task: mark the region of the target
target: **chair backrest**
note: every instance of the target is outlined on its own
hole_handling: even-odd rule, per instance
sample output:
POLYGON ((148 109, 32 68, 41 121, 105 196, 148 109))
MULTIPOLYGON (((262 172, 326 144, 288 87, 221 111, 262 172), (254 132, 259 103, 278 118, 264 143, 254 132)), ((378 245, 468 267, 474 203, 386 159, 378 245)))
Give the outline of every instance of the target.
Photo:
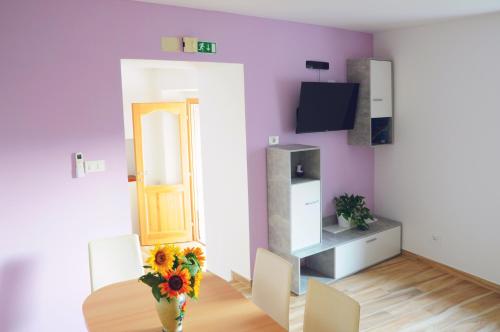
POLYGON ((289 326, 289 310, 292 266, 288 261, 262 248, 258 248, 257 251, 252 284, 252 301, 262 309, 283 327, 288 330, 289 326))
POLYGON ((138 278, 144 273, 141 251, 138 237, 136 234, 128 235, 105 239, 96 240, 89 242, 89 260, 92 292, 104 286, 122 281, 138 278))
POLYGON ((308 283, 308 289, 306 299, 304 318, 304 332, 359 332, 360 310, 360 305, 355 300, 338 290, 330 286, 323 284, 316 280, 310 279, 308 283))

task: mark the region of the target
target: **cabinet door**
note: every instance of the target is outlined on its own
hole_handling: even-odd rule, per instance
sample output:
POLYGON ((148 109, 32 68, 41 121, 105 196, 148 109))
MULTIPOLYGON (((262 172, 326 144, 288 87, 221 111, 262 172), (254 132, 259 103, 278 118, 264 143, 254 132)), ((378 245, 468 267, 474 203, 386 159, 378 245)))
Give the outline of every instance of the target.
POLYGON ((370 60, 370 92, 371 118, 392 117, 392 62, 386 61, 370 60))
POLYGON ((367 238, 359 240, 350 242, 346 244, 339 246, 335 248, 335 279, 341 278, 363 269, 364 267, 368 266, 369 263, 366 250, 366 245, 365 241, 371 238, 367 238))
POLYGON ((396 227, 380 233, 376 234, 373 236, 365 239, 366 248, 367 252, 367 260, 368 266, 372 265, 394 256, 400 254, 401 250, 401 227, 396 227))
POLYGON ((291 190, 291 248, 292 252, 296 250, 320 243, 321 239, 321 216, 320 181, 311 181, 292 185, 291 190))
POLYGON ((335 278, 341 278, 354 273, 391 257, 398 255, 401 251, 401 227, 396 227, 383 232, 377 233, 367 237, 339 246, 335 248, 335 278))

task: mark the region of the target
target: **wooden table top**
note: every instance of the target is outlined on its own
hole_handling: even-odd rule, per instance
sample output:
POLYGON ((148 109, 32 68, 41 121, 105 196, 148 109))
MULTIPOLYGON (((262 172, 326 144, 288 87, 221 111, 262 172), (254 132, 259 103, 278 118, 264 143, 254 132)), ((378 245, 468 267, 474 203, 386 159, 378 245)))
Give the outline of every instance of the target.
MULTIPOLYGON (((186 314, 183 325, 183 332, 203 332, 221 331, 244 332, 250 331, 273 332, 281 332, 286 331, 282 327, 255 305, 221 278, 211 273, 205 272, 201 284, 199 300, 188 299, 186 314)), ((88 331, 93 332, 161 332, 161 324, 157 315, 153 296, 150 287, 136 280, 132 280, 107 286, 100 289, 88 296, 83 305, 83 311, 88 331)))

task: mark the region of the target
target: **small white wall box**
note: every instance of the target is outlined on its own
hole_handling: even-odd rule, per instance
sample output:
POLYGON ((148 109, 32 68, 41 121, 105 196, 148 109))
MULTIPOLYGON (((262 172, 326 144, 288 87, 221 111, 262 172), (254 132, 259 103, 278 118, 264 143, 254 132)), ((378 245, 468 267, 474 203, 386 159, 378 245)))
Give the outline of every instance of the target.
POLYGON ((177 37, 162 37, 161 40, 161 46, 163 51, 168 52, 179 52, 180 50, 180 39, 177 37))
POLYGON ((194 37, 183 37, 183 50, 184 52, 193 53, 197 53, 198 51, 198 38, 194 37))

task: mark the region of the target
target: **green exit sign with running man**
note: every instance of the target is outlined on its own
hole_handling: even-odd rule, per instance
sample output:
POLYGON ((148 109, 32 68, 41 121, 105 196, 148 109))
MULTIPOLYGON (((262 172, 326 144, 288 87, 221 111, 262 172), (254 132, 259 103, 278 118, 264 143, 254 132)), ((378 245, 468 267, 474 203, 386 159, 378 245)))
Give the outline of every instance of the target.
POLYGON ((216 44, 215 42, 203 41, 198 41, 198 53, 216 53, 216 44))

